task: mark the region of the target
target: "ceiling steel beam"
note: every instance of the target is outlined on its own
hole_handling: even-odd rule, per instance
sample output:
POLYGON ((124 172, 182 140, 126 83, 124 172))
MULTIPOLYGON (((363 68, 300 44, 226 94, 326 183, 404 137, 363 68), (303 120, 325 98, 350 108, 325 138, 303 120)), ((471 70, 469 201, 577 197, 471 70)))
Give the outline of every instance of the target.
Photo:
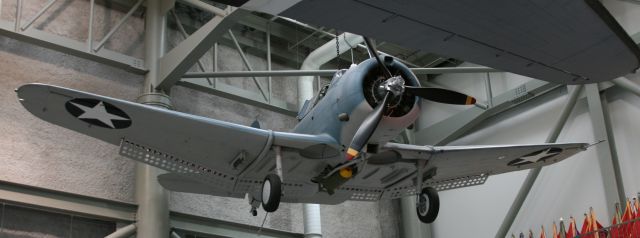
MULTIPOLYGON (((267 37, 260 30, 255 32, 243 32, 243 34, 236 34, 236 38, 238 42, 242 47, 245 53, 253 55, 258 57, 262 57, 267 54, 268 48, 265 40, 261 40, 267 37)), ((280 44, 273 44, 276 42, 272 42, 271 52, 274 60, 284 66, 292 68, 299 68, 300 63, 296 63, 294 59, 303 58, 305 57, 297 53, 299 52, 286 50, 286 45, 280 44)), ((193 19, 184 14, 176 14, 179 21, 174 18, 170 18, 172 24, 168 25, 176 28, 176 30, 180 31, 177 26, 178 22, 182 23, 186 33, 195 32, 193 19)), ((231 48, 235 47, 235 44, 229 35, 230 34, 224 34, 222 38, 216 42, 231 48)), ((236 25, 233 29, 234 32, 239 32, 241 25, 236 25)))
POLYGON ((213 42, 217 42, 226 31, 240 18, 250 14, 247 11, 239 9, 232 12, 228 15, 224 17, 216 16, 166 54, 159 59, 160 71, 158 75, 160 82, 156 87, 159 89, 167 90, 177 82, 183 74, 187 72, 208 50, 213 44, 213 42))
POLYGON ((111 220, 130 222, 135 220, 136 206, 135 204, 114 201, 74 194, 19 184, 4 181, 0 181, 0 200, 13 204, 19 205, 57 212, 62 212, 97 218, 105 218, 111 220))
POLYGON ((533 80, 513 89, 508 91, 497 96, 492 99, 493 103, 493 107, 486 109, 475 107, 471 108, 452 116, 447 119, 416 132, 415 136, 417 144, 436 145, 444 145, 460 137, 480 123, 484 120, 492 116, 507 110, 561 86, 561 85, 549 83, 544 81, 533 80))
MULTIPOLYGON (((243 62, 248 71, 253 71, 253 68, 251 64, 244 53, 233 32, 229 29, 228 31, 228 35, 231 36, 232 41, 234 42, 235 47, 243 62)), ((268 101, 269 97, 263 88, 262 84, 257 79, 255 76, 252 76, 253 81, 264 98, 264 99, 268 101)))
POLYGON ((27 29, 41 16, 57 1, 55 0, 51 0, 42 8, 24 25, 20 27, 20 30, 23 31, 27 29))
MULTIPOLYGON (((416 141, 421 144, 439 145, 448 143, 460 137, 479 124, 485 119, 519 105, 525 102, 542 95, 561 86, 561 85, 549 83, 544 81, 537 80, 533 80, 493 98, 494 107, 485 110, 478 107, 471 108, 450 117, 426 128, 420 130, 415 133, 416 141)), ((610 82, 604 82, 600 84, 600 90, 603 91, 615 85, 610 82)), ((583 99, 585 96, 581 96, 583 99)))
POLYGON ((136 234, 137 228, 136 223, 133 223, 118 229, 114 232, 104 237, 107 238, 128 238, 133 235, 136 234))
MULTIPOLYGON (((329 69, 327 70, 286 70, 264 71, 237 71, 215 72, 189 72, 184 74, 181 78, 196 78, 215 77, 219 78, 228 77, 264 77, 287 76, 333 76, 337 70, 335 69, 329 69)), ((432 74, 455 73, 471 73, 494 72, 503 72, 492 68, 482 67, 444 67, 442 68, 411 68, 411 71, 415 74, 419 75, 432 74)))
MULTIPOLYGON (((296 58, 303 59, 305 55, 300 55, 293 51, 287 51, 285 47, 273 47, 277 45, 272 43, 271 54, 273 62, 276 62, 284 66, 291 68, 298 68, 301 62, 296 62, 296 58)), ((259 57, 266 56, 268 47, 266 43, 256 39, 251 39, 254 37, 244 37, 238 34, 236 37, 238 42, 242 47, 246 54, 253 55, 259 57)), ((219 43, 230 48, 235 47, 234 43, 229 35, 225 34, 222 39, 218 40, 218 44, 219 43)))
POLYGON ((209 12, 215 14, 219 16, 225 16, 227 12, 225 10, 206 3, 199 0, 180 0, 180 1, 189 5, 209 12))
POLYGON ((187 79, 183 79, 175 84, 203 92, 226 98, 257 107, 262 108, 289 116, 297 116, 297 109, 296 105, 272 97, 270 102, 266 102, 260 93, 244 89, 227 84, 220 81, 216 82, 215 86, 209 83, 203 78, 191 78, 187 79))
POLYGON ((613 79, 612 82, 616 85, 630 92, 636 94, 634 95, 640 96, 640 85, 637 84, 633 82, 625 77, 618 77, 620 78, 613 79))
MULTIPOLYGON (((180 32, 183 38, 183 40, 188 38, 190 36, 189 35, 186 31, 180 19, 174 10, 170 10, 170 12, 174 19, 179 32, 180 32)), ((198 59, 196 62, 199 68, 202 72, 206 72, 207 71, 201 59, 198 59)), ((211 81, 210 77, 206 79, 209 81, 211 81)))
POLYGON ((273 71, 234 71, 212 72, 189 72, 183 75, 182 78, 196 78, 213 77, 218 78, 241 77, 267 77, 290 76, 333 76, 337 70, 275 70, 273 71))
POLYGON ((99 51, 109 39, 126 21, 132 14, 138 10, 138 9, 142 4, 144 0, 138 0, 138 2, 126 13, 124 17, 119 20, 116 24, 103 38, 93 49, 93 51, 99 51))

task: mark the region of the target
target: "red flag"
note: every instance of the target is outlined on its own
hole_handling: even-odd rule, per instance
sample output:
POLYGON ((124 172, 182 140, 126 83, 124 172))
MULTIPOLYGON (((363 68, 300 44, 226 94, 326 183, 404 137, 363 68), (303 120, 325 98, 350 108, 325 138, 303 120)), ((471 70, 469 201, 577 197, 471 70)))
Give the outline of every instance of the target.
POLYGON ((594 237, 591 235, 585 235, 583 234, 585 234, 592 231, 592 224, 591 217, 586 214, 583 215, 585 216, 584 218, 580 232, 583 236, 585 238, 589 238, 594 237))
POLYGON ((633 219, 632 208, 631 209, 631 204, 629 199, 627 199, 626 206, 626 207, 623 214, 622 221, 623 222, 625 222, 633 219))
MULTIPOLYGON (((629 222, 633 219, 632 209, 630 200, 628 199, 627 198, 626 206, 622 218, 622 223, 629 222)), ((628 223, 629 224, 624 224, 621 226, 622 230, 622 233, 623 237, 630 237, 632 234, 632 225, 628 223)))
POLYGON ((590 217, 592 228, 591 226, 591 231, 599 231, 595 233, 590 237, 597 238, 606 238, 607 236, 606 231, 602 230, 603 228, 603 226, 599 223, 597 219, 594 211, 593 208, 590 208, 590 217))
POLYGON ((566 233, 566 238, 573 238, 579 235, 578 234, 578 233, 575 221, 575 220, 571 215, 570 220, 569 227, 566 233))
POLYGON ((637 220, 640 219, 640 202, 638 199, 634 198, 634 213, 632 225, 631 224, 634 237, 640 237, 640 222, 637 220))
POLYGON ((611 229, 610 230, 611 238, 617 238, 622 237, 622 226, 618 224, 623 223, 621 222, 620 209, 620 205, 621 204, 617 203, 615 205, 615 213, 613 216, 611 229))
POLYGON ((613 219, 612 220, 612 225, 610 229, 611 238, 617 238, 619 235, 619 227, 616 225, 619 223, 617 219, 617 215, 614 215, 613 219))

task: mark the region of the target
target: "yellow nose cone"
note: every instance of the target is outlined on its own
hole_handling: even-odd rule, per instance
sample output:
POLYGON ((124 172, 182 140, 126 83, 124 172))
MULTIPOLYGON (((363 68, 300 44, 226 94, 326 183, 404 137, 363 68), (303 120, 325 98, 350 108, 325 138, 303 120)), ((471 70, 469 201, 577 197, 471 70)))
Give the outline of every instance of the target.
POLYGON ((339 172, 341 177, 347 179, 352 177, 353 173, 352 168, 348 167, 344 168, 341 168, 339 172))

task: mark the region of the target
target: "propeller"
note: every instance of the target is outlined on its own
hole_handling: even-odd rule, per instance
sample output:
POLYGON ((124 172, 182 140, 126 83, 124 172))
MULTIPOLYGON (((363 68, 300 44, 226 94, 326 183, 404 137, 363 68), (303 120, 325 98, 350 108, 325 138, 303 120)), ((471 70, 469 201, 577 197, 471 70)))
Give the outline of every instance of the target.
POLYGON ((404 79, 400 76, 393 76, 390 70, 382 61, 374 45, 369 38, 363 37, 368 49, 370 56, 375 57, 378 64, 381 68, 386 79, 379 87, 379 90, 384 90, 384 97, 378 103, 371 114, 368 115, 357 130, 346 153, 346 159, 351 160, 357 157, 372 136, 385 113, 388 106, 387 103, 396 99, 406 93, 420 97, 424 99, 442 103, 461 105, 470 105, 475 104, 476 99, 465 94, 446 89, 430 87, 417 87, 404 85, 404 79))
POLYGON ((383 99, 379 103, 371 114, 365 119, 357 130, 347 152, 347 160, 350 160, 357 156, 361 150, 367 143, 369 139, 373 134, 384 114, 386 103, 391 94, 390 92, 387 92, 383 99))
POLYGON ((405 92, 418 96, 424 99, 441 103, 453 104, 458 105, 472 105, 476 103, 476 99, 475 98, 465 94, 447 89, 431 87, 421 87, 405 86, 404 88, 405 92))

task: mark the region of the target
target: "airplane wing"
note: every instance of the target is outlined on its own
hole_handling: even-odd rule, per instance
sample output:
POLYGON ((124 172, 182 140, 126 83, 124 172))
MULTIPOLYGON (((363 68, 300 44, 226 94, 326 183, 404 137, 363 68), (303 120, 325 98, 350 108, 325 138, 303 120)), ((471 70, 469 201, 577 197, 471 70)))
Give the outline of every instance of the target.
MULTIPOLYGON (((204 191, 217 191, 216 195, 243 197, 245 193, 259 186, 266 175, 273 172, 274 163, 272 146, 281 146, 283 153, 283 160, 290 166, 297 165, 301 171, 318 169, 300 163, 300 156, 313 158, 320 154, 326 158, 340 154, 337 144, 333 138, 327 135, 309 135, 265 130, 187 114, 55 86, 39 84, 28 84, 17 89, 18 97, 23 106, 34 115, 46 121, 119 146, 121 155, 181 175, 177 177, 165 177, 168 186, 178 184, 185 181, 184 176, 201 182, 192 186, 206 184, 210 188, 204 191)), ((285 173, 284 185, 289 186, 290 194, 294 195, 294 190, 310 187, 301 185, 310 179, 299 180, 287 169, 285 173)), ((181 186, 169 186, 177 189, 181 186)), ((181 187, 189 191, 189 187, 181 187)))
POLYGON ((404 46, 475 63, 547 81, 564 84, 594 83, 612 79, 634 72, 640 65, 640 49, 598 0, 502 0, 486 1, 464 0, 447 1, 435 0, 407 0, 399 1, 377 0, 326 0, 320 1, 302 0, 298 1, 279 1, 292 3, 279 15, 300 21, 359 34, 404 46))
POLYGON ((17 89, 19 100, 27 110, 43 120, 120 146, 120 154, 125 157, 161 168, 171 173, 159 176, 159 182, 166 188, 174 191, 242 198, 248 192, 256 192, 267 174, 274 173, 275 164, 272 146, 282 147, 284 196, 282 202, 306 202, 328 204, 337 204, 347 200, 371 201, 402 197, 415 192, 416 160, 427 160, 427 175, 434 175, 425 180, 425 186, 433 186, 440 190, 482 184, 489 175, 537 167, 557 162, 586 148, 586 144, 552 144, 505 146, 421 146, 387 143, 369 158, 366 168, 357 176, 338 189, 335 194, 317 193, 318 185, 310 181, 310 175, 314 175, 328 165, 325 161, 341 160, 340 146, 328 135, 308 135, 265 130, 177 112, 50 85, 28 84, 17 89))
MULTIPOLYGON (((418 160, 426 160, 426 166, 423 170, 424 186, 431 186, 441 191, 450 189, 483 184, 489 176, 509 172, 541 167, 558 162, 586 149, 590 145, 583 143, 568 143, 525 145, 483 146, 422 146, 392 143, 388 143, 381 148, 380 157, 374 156, 370 158, 371 162, 384 161, 397 161, 394 163, 410 162, 414 163, 418 160)), ((415 169, 412 174, 387 186, 383 197, 395 198, 415 193, 415 169)))

